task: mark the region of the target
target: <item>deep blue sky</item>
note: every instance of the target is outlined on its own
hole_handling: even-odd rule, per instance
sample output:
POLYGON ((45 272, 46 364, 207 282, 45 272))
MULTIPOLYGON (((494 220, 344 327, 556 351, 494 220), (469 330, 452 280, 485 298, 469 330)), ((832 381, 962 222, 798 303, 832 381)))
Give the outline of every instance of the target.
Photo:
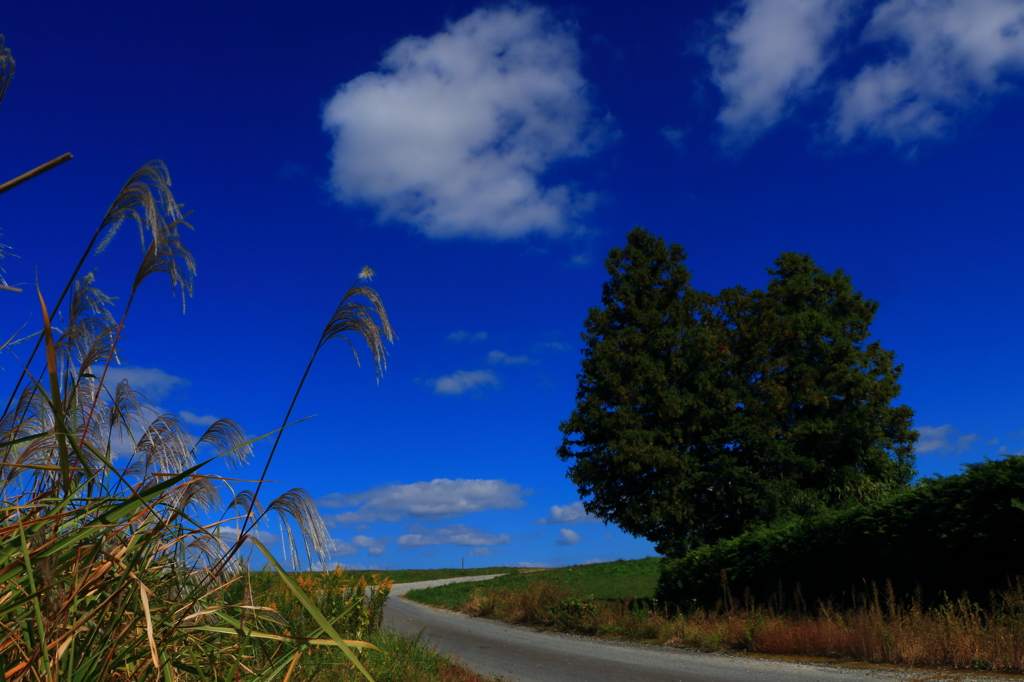
MULTIPOLYGON (((612 2, 513 5, 465 3, 25 3, 3 7, 0 26, 18 69, 1 107, 4 180, 69 150, 75 160, 4 195, 0 211, 3 240, 18 257, 2 262, 10 284, 39 284, 52 301, 119 187, 145 161, 163 158, 195 230, 184 238, 199 263, 195 294, 184 316, 163 281, 148 281, 128 323, 125 372, 165 410, 190 418, 233 417, 255 435, 277 427, 317 337, 344 290, 367 263, 399 335, 379 387, 367 362, 357 369, 346 346, 337 342, 322 355, 295 414, 318 416, 288 431, 270 473, 272 494, 300 485, 321 502, 339 545, 334 559, 348 565, 421 566, 572 563, 651 555, 650 544, 572 517, 577 495, 554 451, 574 400, 582 324, 606 277, 601 260, 637 223, 685 247, 697 287, 764 286, 767 268, 782 251, 807 252, 826 270, 842 268, 865 295, 881 303, 873 335, 904 364, 902 401, 915 409, 921 474, 955 474, 961 464, 1024 450, 1020 405, 1022 316, 1021 73, 1024 68, 1024 4, 1018 0, 885 0, 743 0, 646 5, 641 13, 612 2)), ((124 297, 139 254, 130 225, 109 250, 91 262, 105 291, 124 297)), ((7 335, 40 322, 33 295, 5 293, 7 335)), ((13 380, 18 361, 4 355, 5 382, 13 380)))

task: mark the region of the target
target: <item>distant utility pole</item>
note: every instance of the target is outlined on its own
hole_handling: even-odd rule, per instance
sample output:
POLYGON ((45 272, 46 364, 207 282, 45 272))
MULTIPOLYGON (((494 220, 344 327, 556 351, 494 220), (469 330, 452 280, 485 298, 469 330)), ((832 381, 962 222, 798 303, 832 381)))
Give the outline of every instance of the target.
POLYGON ((462 567, 463 571, 465 567, 465 560, 463 556, 462 558, 462 567))

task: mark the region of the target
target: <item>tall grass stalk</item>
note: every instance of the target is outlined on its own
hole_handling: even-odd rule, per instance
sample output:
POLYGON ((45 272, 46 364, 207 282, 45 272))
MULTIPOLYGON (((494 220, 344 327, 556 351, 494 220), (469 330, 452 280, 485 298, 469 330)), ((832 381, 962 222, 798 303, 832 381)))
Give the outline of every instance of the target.
MULTIPOLYGON (((173 195, 166 167, 159 161, 146 164, 124 185, 95 231, 61 295, 52 304, 36 289, 42 323, 36 334, 32 350, 22 368, 0 420, 0 668, 6 680, 58 681, 99 680, 249 680, 296 679, 297 659, 310 650, 327 647, 340 651, 354 673, 371 680, 362 652, 377 649, 364 639, 376 628, 362 627, 356 639, 345 628, 352 611, 324 613, 256 537, 255 524, 265 513, 278 513, 287 530, 285 540, 297 565, 299 539, 309 561, 328 559, 330 538, 309 494, 298 488, 262 504, 256 491, 233 492, 225 505, 221 496, 235 479, 202 472, 215 459, 237 468, 248 463, 254 441, 232 420, 221 418, 196 439, 176 416, 162 413, 125 380, 113 385, 107 378, 110 365, 119 361, 119 346, 137 290, 152 277, 167 277, 184 302, 191 295, 196 263, 180 237, 187 224, 173 195), (288 631, 289 623, 271 607, 255 605, 248 590, 238 600, 226 601, 226 590, 249 573, 237 550, 246 542, 260 552, 314 624, 301 638, 288 631), (125 224, 138 227, 143 253, 121 315, 113 315, 113 301, 83 269, 91 253, 102 251, 125 224), (200 447, 215 454, 202 462, 196 456, 200 447), (217 521, 206 521, 222 508, 230 512, 217 521), (34 359, 41 348, 45 357, 37 368, 34 359)), ((369 338, 378 376, 384 367, 381 337, 394 338, 381 301, 360 278, 346 293, 317 348, 353 330, 369 338)), ((15 65, 0 36, 0 98, 15 65)), ((363 610, 386 598, 387 583, 369 585, 374 601, 363 610)), ((26 295, 6 286, 1 295, 26 295)), ((10 340, 0 350, 14 351, 10 340)))

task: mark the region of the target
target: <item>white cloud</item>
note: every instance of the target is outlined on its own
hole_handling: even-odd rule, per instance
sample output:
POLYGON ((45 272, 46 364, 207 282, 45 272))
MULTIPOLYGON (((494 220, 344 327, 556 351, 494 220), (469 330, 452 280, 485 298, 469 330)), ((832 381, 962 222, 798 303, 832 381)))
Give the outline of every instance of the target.
POLYGON ((147 368, 135 366, 117 366, 111 365, 107 372, 103 383, 112 391, 120 381, 127 379, 130 386, 143 394, 149 399, 154 401, 163 399, 173 390, 188 386, 189 382, 182 378, 171 375, 158 368, 147 368))
MULTIPOLYGON (((280 539, 279 535, 265 531, 253 529, 250 529, 246 531, 246 536, 254 537, 266 545, 276 544, 280 539)), ((239 529, 234 526, 222 525, 219 526, 221 537, 226 541, 235 541, 239 536, 239 529)))
POLYGON ((209 426, 216 422, 218 418, 212 415, 199 415, 187 410, 181 410, 179 414, 185 423, 201 426, 209 426))
POLYGON ((861 3, 856 0, 742 0, 737 12, 720 16, 718 41, 708 50, 712 81, 722 92, 724 103, 718 117, 728 143, 747 143, 793 112, 796 105, 819 92, 834 97, 830 128, 838 142, 849 143, 860 135, 889 140, 899 146, 945 134, 958 114, 1011 87, 1009 80, 1024 73, 1024 4, 1019 0, 886 0, 876 3, 868 22, 859 34, 853 34, 851 18, 861 3), (830 77, 826 70, 839 58, 859 59, 868 54, 867 64, 844 64, 842 69, 856 73, 849 79, 830 77))
POLYGON ((475 387, 487 385, 499 385, 499 380, 491 370, 478 370, 470 371, 458 370, 452 374, 441 377, 434 382, 436 393, 453 395, 463 393, 475 387))
POLYGON ((523 5, 477 10, 429 38, 409 36, 388 49, 378 71, 366 73, 344 84, 323 109, 323 126, 334 137, 332 182, 337 198, 347 202, 363 202, 378 208, 382 218, 409 222, 431 237, 478 236, 510 239, 536 230, 556 235, 568 229, 574 215, 586 209, 591 200, 563 186, 544 186, 540 177, 553 161, 593 154, 603 141, 604 126, 593 117, 587 96, 588 86, 579 71, 580 54, 577 40, 568 28, 557 23, 545 9, 523 5))
POLYGON ((438 529, 430 529, 419 526, 409 527, 410 533, 400 536, 396 542, 402 547, 411 548, 448 544, 459 546, 491 546, 501 544, 508 544, 511 540, 510 535, 504 533, 498 534, 483 533, 479 529, 459 524, 446 526, 438 529))
POLYGON ((597 522, 601 519, 586 513, 581 500, 570 504, 561 506, 557 505, 553 505, 550 509, 550 517, 540 519, 534 523, 541 524, 560 524, 565 525, 569 524, 597 522))
POLYGON ((837 97, 834 127, 839 138, 846 142, 861 133, 902 144, 943 134, 949 127, 952 115, 1007 87, 1006 77, 1024 69, 1024 4, 1018 0, 888 0, 877 7, 863 34, 864 41, 894 46, 893 55, 880 64, 866 66, 856 77, 842 86, 837 97))
POLYGON ((487 547, 483 546, 478 546, 467 553, 468 555, 473 556, 489 556, 495 554, 495 551, 487 547))
POLYGON ((555 544, 559 546, 568 546, 576 544, 582 540, 581 536, 572 530, 563 527, 559 532, 559 538, 555 544))
POLYGON ((959 435, 958 430, 949 423, 938 427, 922 426, 916 427, 921 435, 914 449, 919 453, 936 452, 951 452, 959 454, 969 449, 975 441, 981 437, 977 434, 971 434, 959 435))
POLYGON ((660 134, 662 135, 672 148, 679 152, 684 152, 684 142, 687 131, 671 126, 665 126, 660 130, 660 134))
POLYGON ((551 564, 540 562, 519 562, 516 564, 518 567, 531 568, 550 568, 553 566, 551 564))
POLYGON ((352 539, 351 544, 357 547, 365 548, 370 556, 380 556, 385 552, 387 545, 390 541, 390 538, 386 537, 375 538, 363 535, 357 535, 352 539))
POLYGON ((393 522, 403 518, 434 520, 452 518, 468 513, 496 509, 516 509, 526 505, 521 497, 531 491, 524 491, 520 485, 494 479, 435 479, 411 484, 395 484, 352 495, 334 493, 319 500, 319 506, 328 508, 358 507, 357 511, 325 516, 331 525, 388 521, 393 522))
POLYGON ((479 341, 486 340, 488 336, 487 332, 483 331, 477 332, 472 334, 463 330, 459 330, 452 333, 448 336, 448 340, 457 341, 469 340, 470 341, 479 341))
POLYGON ((512 356, 500 350, 492 350, 488 355, 488 362, 492 364, 503 364, 507 365, 514 364, 523 364, 529 362, 529 358, 525 356, 512 356))
POLYGON ((376 571, 381 571, 392 570, 394 567, 388 564, 373 563, 368 566, 356 563, 352 564, 334 561, 325 563, 319 562, 314 562, 309 570, 321 572, 332 571, 339 568, 352 571, 363 571, 367 570, 376 571))
POLYGON ((786 116, 792 99, 802 96, 819 81, 829 61, 828 46, 837 30, 844 22, 852 0, 746 0, 738 13, 719 15, 718 22, 724 33, 719 42, 712 46, 708 55, 712 70, 712 80, 722 93, 725 103, 718 116, 728 143, 747 143, 786 116))
POLYGON ((328 543, 328 555, 333 558, 336 557, 346 556, 358 553, 359 549, 354 544, 331 538, 328 543))

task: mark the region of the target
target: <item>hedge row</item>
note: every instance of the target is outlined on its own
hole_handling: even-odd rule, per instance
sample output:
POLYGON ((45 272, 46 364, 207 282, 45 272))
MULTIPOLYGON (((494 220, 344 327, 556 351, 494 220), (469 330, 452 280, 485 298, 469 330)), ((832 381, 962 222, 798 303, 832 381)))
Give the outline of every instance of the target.
POLYGON ((663 559, 657 599, 682 606, 714 607, 724 597, 722 571, 727 576, 730 593, 741 601, 746 595, 765 605, 784 595, 792 607, 798 586, 802 602, 813 609, 820 602, 847 607, 875 585, 883 587, 890 580, 898 600, 907 601, 916 594, 926 607, 946 597, 956 598, 965 593, 977 603, 987 604, 991 592, 1005 589, 1010 581, 1024 575, 1024 456, 1011 456, 1001 460, 967 465, 963 474, 926 480, 906 491, 874 503, 757 530, 690 552, 680 559, 663 559))

